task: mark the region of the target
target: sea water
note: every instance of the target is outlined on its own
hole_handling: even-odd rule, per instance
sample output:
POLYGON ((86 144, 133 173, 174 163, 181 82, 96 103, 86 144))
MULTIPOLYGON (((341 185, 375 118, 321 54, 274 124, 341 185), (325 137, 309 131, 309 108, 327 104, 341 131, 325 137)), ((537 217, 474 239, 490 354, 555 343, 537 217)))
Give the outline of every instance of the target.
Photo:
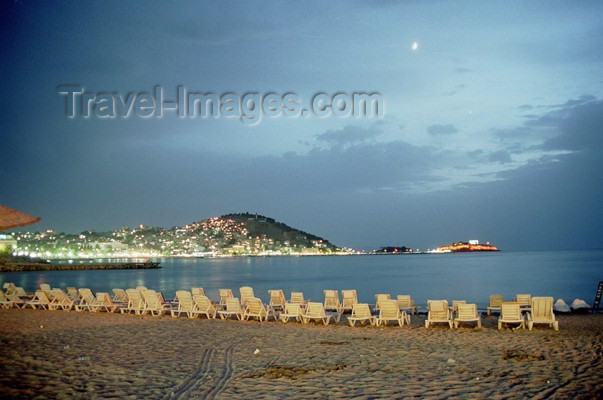
POLYGON ((462 253, 421 255, 308 256, 304 257, 270 257, 161 259, 161 269, 132 270, 39 271, 0 273, 0 286, 11 281, 31 292, 42 283, 48 283, 53 287, 64 288, 68 286, 111 292, 112 288, 129 288, 141 285, 162 292, 168 298, 173 298, 176 290, 189 290, 193 287, 203 287, 210 298, 218 300, 218 288, 231 288, 237 297, 240 286, 253 286, 256 295, 267 302, 269 289, 283 289, 288 299, 291 291, 302 291, 307 300, 323 301, 323 289, 357 289, 359 302, 374 303, 376 293, 409 294, 419 304, 425 304, 428 299, 466 300, 484 307, 490 294, 501 294, 510 301, 517 293, 528 293, 534 296, 551 296, 564 299, 569 303, 577 297, 592 305, 598 282, 603 280, 603 250, 584 251, 462 253))

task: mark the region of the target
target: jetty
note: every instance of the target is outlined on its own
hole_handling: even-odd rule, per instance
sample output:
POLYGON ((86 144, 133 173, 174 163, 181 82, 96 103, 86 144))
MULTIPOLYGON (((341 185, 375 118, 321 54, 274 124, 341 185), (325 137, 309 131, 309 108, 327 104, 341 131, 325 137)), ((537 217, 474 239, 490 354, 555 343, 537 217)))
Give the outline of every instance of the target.
POLYGON ((42 271, 69 270, 104 270, 127 269, 156 269, 161 267, 159 262, 145 261, 147 262, 135 262, 113 263, 84 263, 62 264, 40 263, 8 263, 6 264, 0 263, 0 272, 42 271))

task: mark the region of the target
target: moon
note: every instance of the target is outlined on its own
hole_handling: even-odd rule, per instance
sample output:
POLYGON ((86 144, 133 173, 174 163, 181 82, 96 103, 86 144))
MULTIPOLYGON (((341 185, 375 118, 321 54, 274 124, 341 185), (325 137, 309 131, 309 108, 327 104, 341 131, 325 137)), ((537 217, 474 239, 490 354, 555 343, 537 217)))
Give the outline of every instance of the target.
POLYGON ((419 47, 419 43, 415 41, 414 41, 411 46, 411 50, 416 51, 417 51, 419 47))

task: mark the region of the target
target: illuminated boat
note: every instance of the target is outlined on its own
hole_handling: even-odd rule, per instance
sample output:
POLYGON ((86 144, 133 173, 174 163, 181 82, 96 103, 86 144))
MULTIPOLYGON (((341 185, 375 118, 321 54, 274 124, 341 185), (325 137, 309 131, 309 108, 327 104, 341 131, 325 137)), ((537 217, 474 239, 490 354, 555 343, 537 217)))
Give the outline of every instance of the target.
POLYGON ((486 241, 486 244, 479 243, 479 240, 471 240, 467 242, 460 242, 449 245, 442 246, 438 246, 436 250, 439 252, 474 252, 497 251, 501 251, 495 246, 486 241))

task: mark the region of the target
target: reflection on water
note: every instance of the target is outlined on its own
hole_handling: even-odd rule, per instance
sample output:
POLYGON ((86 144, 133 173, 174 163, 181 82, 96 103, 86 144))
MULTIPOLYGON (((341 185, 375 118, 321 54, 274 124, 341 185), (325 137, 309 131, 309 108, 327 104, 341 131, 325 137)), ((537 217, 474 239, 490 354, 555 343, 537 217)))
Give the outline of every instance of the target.
POLYGON ((42 283, 48 283, 53 287, 87 287, 95 291, 109 291, 113 288, 144 286, 163 292, 166 297, 172 298, 177 290, 203 286, 210 297, 217 299, 219 288, 232 288, 238 297, 238 287, 252 286, 256 295, 267 301, 269 289, 283 289, 288 297, 290 291, 303 291, 306 298, 322 301, 324 289, 357 289, 360 301, 373 303, 375 293, 410 294, 421 305, 428 299, 464 299, 484 306, 490 294, 499 293, 510 299, 517 293, 530 293, 534 295, 549 295, 569 301, 580 297, 591 303, 599 280, 603 279, 603 251, 556 251, 552 252, 490 253, 387 256, 295 257, 266 257, 199 259, 162 259, 162 269, 136 270, 44 271, 36 272, 0 273, 0 285, 8 281, 33 292, 42 283))

